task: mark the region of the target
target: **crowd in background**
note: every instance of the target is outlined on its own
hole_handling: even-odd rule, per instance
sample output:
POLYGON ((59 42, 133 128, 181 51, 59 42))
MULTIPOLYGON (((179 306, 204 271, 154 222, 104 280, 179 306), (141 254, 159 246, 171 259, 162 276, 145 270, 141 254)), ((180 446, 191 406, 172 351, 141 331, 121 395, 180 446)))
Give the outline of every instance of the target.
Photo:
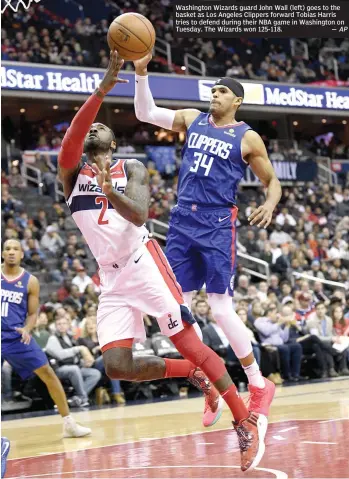
MULTIPOLYGON (((155 29, 158 38, 170 43, 173 64, 169 65, 163 56, 156 55, 149 66, 149 70, 164 73, 183 73, 184 53, 190 53, 205 63, 207 76, 230 76, 243 79, 298 83, 308 83, 335 80, 334 59, 338 64, 339 80, 346 82, 349 76, 349 39, 303 39, 308 45, 308 60, 298 55, 291 56, 290 41, 281 39, 252 39, 244 38, 217 40, 194 38, 178 38, 173 36, 173 6, 170 0, 149 1, 123 0, 117 3, 107 0, 98 0, 101 6, 108 7, 109 18, 103 17, 105 10, 96 8, 94 12, 94 17, 78 18, 74 20, 58 16, 54 10, 55 3, 51 3, 52 12, 40 4, 32 6, 28 11, 20 10, 16 13, 7 10, 3 17, 2 40, 2 60, 55 64, 59 65, 107 67, 109 59, 108 47, 106 39, 109 24, 118 14, 135 11, 148 17, 155 29)), ((125 69, 132 69, 133 65, 128 61, 125 69)))

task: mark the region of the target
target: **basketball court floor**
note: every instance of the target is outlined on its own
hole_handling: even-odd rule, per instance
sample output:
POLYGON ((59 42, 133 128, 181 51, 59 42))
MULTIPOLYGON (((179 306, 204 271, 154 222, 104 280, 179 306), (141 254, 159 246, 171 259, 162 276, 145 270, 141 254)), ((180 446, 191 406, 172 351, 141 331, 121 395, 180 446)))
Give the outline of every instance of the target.
POLYGON ((226 408, 220 421, 208 430, 201 426, 203 398, 185 399, 122 407, 112 407, 75 413, 76 419, 91 427, 94 433, 88 438, 61 440, 62 422, 58 415, 3 421, 1 433, 12 441, 6 477, 11 478, 184 478, 275 478, 279 479, 296 478, 349 478, 349 379, 339 379, 289 387, 278 387, 270 418, 270 424, 267 435, 267 451, 256 471, 242 473, 239 466, 239 452, 236 436, 230 425, 230 413, 226 408))

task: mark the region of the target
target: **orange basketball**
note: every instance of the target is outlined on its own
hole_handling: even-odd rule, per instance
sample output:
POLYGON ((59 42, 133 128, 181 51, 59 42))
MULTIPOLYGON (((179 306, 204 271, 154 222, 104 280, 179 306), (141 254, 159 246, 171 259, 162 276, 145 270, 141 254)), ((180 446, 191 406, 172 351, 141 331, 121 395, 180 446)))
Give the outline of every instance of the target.
POLYGON ((124 60, 136 60, 144 57, 147 53, 152 51, 155 41, 155 31, 152 24, 147 18, 140 14, 131 12, 123 14, 117 17, 111 24, 108 31, 107 38, 108 44, 111 50, 116 49, 124 60))

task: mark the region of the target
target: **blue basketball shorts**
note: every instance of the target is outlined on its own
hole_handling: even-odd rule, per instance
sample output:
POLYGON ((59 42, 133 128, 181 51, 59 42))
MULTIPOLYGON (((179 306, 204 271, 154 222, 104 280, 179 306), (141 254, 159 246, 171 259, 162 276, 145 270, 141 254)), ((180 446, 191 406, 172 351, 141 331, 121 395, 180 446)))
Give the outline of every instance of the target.
POLYGON ((214 293, 223 294, 228 290, 229 294, 233 296, 236 262, 236 222, 238 210, 236 207, 228 208, 210 208, 197 206, 180 204, 172 209, 167 240, 166 255, 178 282, 182 286, 183 293, 201 289, 205 283, 207 293, 214 293))
POLYGON ((1 349, 2 361, 6 360, 23 380, 26 380, 33 376, 35 370, 47 364, 48 360, 45 354, 36 342, 33 337, 28 345, 21 342, 20 339, 10 340, 11 341, 2 340, 1 349))

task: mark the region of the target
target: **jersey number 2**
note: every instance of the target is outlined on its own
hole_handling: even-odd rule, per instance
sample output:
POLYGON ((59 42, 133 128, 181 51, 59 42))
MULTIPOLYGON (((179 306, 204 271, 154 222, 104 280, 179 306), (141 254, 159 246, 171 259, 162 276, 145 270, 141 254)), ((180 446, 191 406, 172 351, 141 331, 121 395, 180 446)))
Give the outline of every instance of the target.
POLYGON ((103 218, 108 207, 108 201, 106 197, 97 197, 95 200, 95 204, 97 205, 102 204, 102 208, 98 219, 98 224, 101 225, 105 225, 109 223, 109 220, 104 220, 103 218))

